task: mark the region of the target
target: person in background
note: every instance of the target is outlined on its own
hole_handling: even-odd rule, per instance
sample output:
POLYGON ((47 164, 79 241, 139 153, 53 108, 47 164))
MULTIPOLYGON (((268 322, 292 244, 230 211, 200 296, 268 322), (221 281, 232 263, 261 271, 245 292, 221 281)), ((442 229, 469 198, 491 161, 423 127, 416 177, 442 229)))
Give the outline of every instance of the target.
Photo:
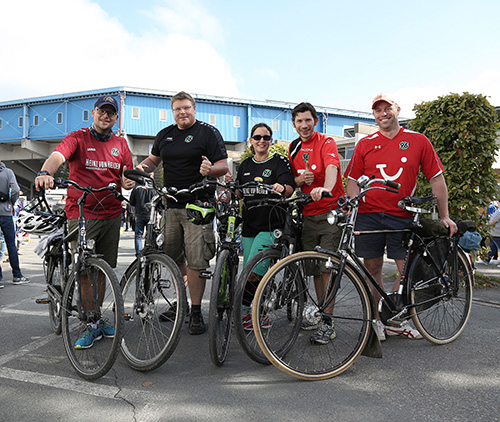
POLYGON ((142 240, 145 227, 149 221, 150 215, 147 205, 151 200, 154 194, 153 190, 141 185, 136 185, 131 192, 129 201, 131 206, 134 207, 135 218, 135 249, 136 255, 137 257, 142 249, 142 240))

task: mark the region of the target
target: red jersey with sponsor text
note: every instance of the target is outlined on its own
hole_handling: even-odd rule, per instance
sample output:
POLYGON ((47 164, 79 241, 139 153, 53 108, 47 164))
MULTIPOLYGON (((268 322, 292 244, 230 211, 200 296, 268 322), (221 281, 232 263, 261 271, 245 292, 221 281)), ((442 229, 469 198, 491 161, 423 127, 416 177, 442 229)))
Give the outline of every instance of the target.
MULTIPOLYGON (((92 136, 88 129, 82 129, 71 133, 63 139, 54 152, 61 154, 68 163, 70 172, 68 177, 82 186, 90 186, 94 188, 100 188, 106 186, 110 183, 116 183, 119 192, 121 188, 121 176, 124 165, 129 169, 133 168, 132 158, 126 140, 113 134, 109 140, 104 142, 99 141, 92 136)), ((122 204, 108 190, 87 197, 85 207, 85 218, 104 220, 117 217, 121 214, 122 204)), ((65 210, 68 218, 79 218, 77 201, 81 196, 83 192, 71 187, 67 191, 67 197, 65 210)))
POLYGON ((344 175, 350 179, 356 180, 363 175, 394 181, 402 185, 397 194, 378 189, 369 191, 360 204, 359 213, 383 212, 398 216, 410 216, 411 214, 399 208, 397 204, 399 200, 406 196, 415 195, 419 167, 425 176, 430 179, 444 172, 443 166, 431 143, 424 135, 402 128, 396 136, 390 139, 377 132, 360 140, 356 146, 351 160, 344 175))
POLYGON ((301 190, 305 193, 310 193, 314 187, 323 187, 325 182, 325 175, 326 167, 331 164, 338 168, 336 183, 332 191, 332 198, 325 198, 319 201, 310 203, 305 206, 303 210, 303 215, 308 216, 318 215, 328 212, 335 204, 340 196, 345 195, 341 177, 340 163, 338 154, 338 150, 334 139, 324 134, 314 132, 313 136, 308 140, 304 142, 299 138, 292 142, 289 147, 289 159, 295 178, 306 170, 306 162, 309 162, 310 169, 314 175, 314 182, 310 185, 305 184, 301 186, 301 190))

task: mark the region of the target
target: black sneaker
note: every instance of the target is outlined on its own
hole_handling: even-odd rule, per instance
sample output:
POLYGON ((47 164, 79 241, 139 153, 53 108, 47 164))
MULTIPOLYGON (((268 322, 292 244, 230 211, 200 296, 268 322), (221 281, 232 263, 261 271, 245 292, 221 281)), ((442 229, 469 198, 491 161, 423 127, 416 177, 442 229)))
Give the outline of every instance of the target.
MULTIPOLYGON (((177 306, 177 302, 173 301, 175 302, 172 302, 168 310, 160 314, 159 319, 160 321, 164 322, 169 321, 174 322, 176 317, 177 306)), ((186 311, 186 316, 189 316, 190 309, 188 303, 186 303, 187 310, 186 311)))
POLYGON ((202 334, 205 332, 205 326, 201 312, 192 312, 189 322, 189 334, 193 335, 197 335, 202 334))

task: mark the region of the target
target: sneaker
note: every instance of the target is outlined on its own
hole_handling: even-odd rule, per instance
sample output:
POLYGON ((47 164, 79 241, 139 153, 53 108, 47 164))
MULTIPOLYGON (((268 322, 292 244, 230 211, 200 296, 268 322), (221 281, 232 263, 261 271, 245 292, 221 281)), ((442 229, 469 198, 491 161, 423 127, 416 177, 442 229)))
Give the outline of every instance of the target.
MULTIPOLYGON (((245 317, 242 318, 244 330, 249 331, 253 331, 254 327, 253 328, 252 316, 249 312, 245 317)), ((261 328, 263 329, 267 329, 272 327, 269 317, 266 314, 261 320, 261 328)))
POLYGON ((92 347, 95 341, 99 341, 102 337, 100 326, 92 327, 92 325, 87 325, 87 326, 80 336, 80 337, 75 344, 75 349, 87 349, 92 347))
MULTIPOLYGON (((160 321, 165 322, 167 321, 174 322, 176 317, 177 307, 177 303, 175 300, 166 311, 160 314, 159 319, 160 321)), ((190 312, 189 304, 187 302, 186 304, 187 309, 186 312, 186 316, 189 316, 190 312)))
POLYGON ((20 277, 14 277, 12 283, 16 285, 25 284, 30 283, 30 282, 29 278, 22 276, 20 277))
POLYGON ((308 331, 318 330, 320 326, 319 322, 312 322, 308 320, 303 320, 301 324, 301 330, 308 331))
POLYGON ((4 284, 0 283, 0 289, 3 289, 4 288, 4 284))
POLYGON ((106 320, 101 319, 98 324, 99 327, 104 337, 109 338, 114 338, 115 332, 114 327, 106 320))
POLYGON ((386 328, 382 322, 383 321, 377 320, 376 325, 375 332, 380 342, 385 341, 386 339, 386 328))
POLYGON ((386 329, 386 335, 391 336, 395 336, 399 335, 411 339, 422 339, 423 337, 417 329, 413 328, 406 322, 399 327, 386 326, 385 331, 386 329))
POLYGON ((190 317, 189 324, 189 334, 193 335, 197 335, 202 334, 205 332, 205 326, 203 318, 201 312, 193 312, 190 317))
POLYGON ((329 323, 322 321, 317 331, 310 338, 311 343, 313 344, 315 343, 323 345, 327 344, 336 337, 336 333, 334 329, 334 325, 333 320, 329 323))
POLYGON ((490 259, 490 264, 492 265, 496 265, 500 264, 500 261, 497 259, 492 259, 491 261, 490 259))

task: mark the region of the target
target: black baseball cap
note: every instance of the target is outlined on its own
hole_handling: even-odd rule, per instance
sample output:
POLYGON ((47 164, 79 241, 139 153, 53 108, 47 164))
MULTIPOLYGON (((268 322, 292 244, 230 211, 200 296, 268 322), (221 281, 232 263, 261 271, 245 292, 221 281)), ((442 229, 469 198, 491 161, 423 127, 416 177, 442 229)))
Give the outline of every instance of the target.
POLYGON ((104 95, 100 97, 99 97, 95 104, 95 108, 100 108, 105 105, 110 105, 114 108, 117 113, 119 109, 117 102, 112 96, 108 95, 104 95))

